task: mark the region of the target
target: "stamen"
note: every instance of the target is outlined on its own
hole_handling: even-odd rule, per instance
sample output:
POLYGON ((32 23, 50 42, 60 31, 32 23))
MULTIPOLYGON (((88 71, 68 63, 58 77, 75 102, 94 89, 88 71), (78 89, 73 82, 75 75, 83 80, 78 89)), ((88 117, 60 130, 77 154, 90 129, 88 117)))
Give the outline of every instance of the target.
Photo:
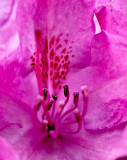
POLYGON ((84 100, 83 98, 84 101, 86 97, 87 99, 88 95, 88 91, 87 86, 82 86, 81 88, 84 100))
POLYGON ((64 108, 65 103, 62 101, 59 102, 58 110, 56 114, 55 119, 56 120, 58 121, 58 116, 59 118, 64 108))
MULTIPOLYGON (((75 110, 75 114, 74 112, 76 120, 78 125, 78 127, 76 131, 64 131, 63 129, 62 133, 65 134, 76 134, 81 130, 82 124, 82 119, 80 114, 78 110, 75 110)), ((74 123, 73 122, 73 124, 74 124, 74 123)))
POLYGON ((81 89, 82 91, 84 104, 82 113, 82 117, 84 117, 87 111, 88 105, 88 90, 86 86, 82 86, 81 89))
POLYGON ((46 101, 44 100, 42 101, 42 105, 44 112, 42 116, 42 120, 45 115, 46 115, 46 118, 49 124, 52 125, 52 121, 49 113, 47 109, 46 101))
MULTIPOLYGON (((45 97, 39 96, 37 99, 35 106, 35 110, 38 111, 41 105, 42 105, 43 109, 42 120, 41 128, 42 134, 40 138, 43 140, 44 139, 48 136, 52 136, 53 138, 57 138, 60 133, 63 134, 74 134, 78 133, 81 129, 82 125, 82 121, 86 113, 88 104, 88 91, 86 86, 82 86, 81 88, 82 92, 84 105, 81 113, 78 111, 79 93, 80 92, 74 92, 73 95, 73 105, 74 105, 71 109, 67 110, 64 113, 64 109, 69 100, 69 89, 68 85, 65 85, 63 86, 64 90, 65 101, 61 101, 59 102, 59 106, 57 107, 57 111, 55 111, 56 107, 55 107, 57 99, 57 95, 53 94, 51 95, 53 96, 48 95, 48 91, 45 87, 43 90, 43 96, 45 97), (68 125, 77 125, 77 129, 75 131, 71 130, 65 130, 69 127, 65 127, 68 125), (65 119, 66 115, 67 117, 71 112, 75 119, 71 119, 69 122, 67 118, 65 119)), ((37 112, 35 113, 37 114, 37 112)))
POLYGON ((47 124, 48 126, 48 121, 47 120, 43 120, 41 127, 41 131, 44 132, 45 132, 46 128, 47 124))
POLYGON ((42 116, 42 118, 43 120, 46 114, 51 108, 54 101, 52 98, 51 98, 46 107, 42 116))
POLYGON ((80 122, 81 120, 81 116, 78 110, 75 110, 74 114, 77 122, 80 122))
POLYGON ((50 110, 54 101, 52 98, 51 98, 49 102, 48 101, 47 110, 50 110))
POLYGON ((42 122, 41 129, 42 133, 40 134, 39 139, 40 142, 44 140, 48 135, 47 131, 48 121, 47 120, 43 120, 42 122))
MULTIPOLYGON (((66 98, 65 102, 62 101, 60 107, 59 105, 58 111, 59 113, 59 108, 63 107, 62 108, 60 114, 61 115, 64 108, 68 102, 69 100, 69 89, 68 85, 64 85, 63 88, 64 86, 64 91, 65 91, 65 89, 67 94, 65 94, 65 92, 64 93, 64 95, 68 95, 66 96, 68 97, 65 96, 66 98)), ((62 118, 61 116, 60 121, 62 118)))
POLYGON ((46 101, 47 100, 47 96, 48 92, 47 88, 44 88, 43 91, 44 100, 46 101))
POLYGON ((79 97, 79 93, 78 92, 74 92, 74 104, 78 102, 79 97))
POLYGON ((38 96, 36 100, 34 108, 36 112, 37 111, 40 109, 41 104, 43 100, 43 97, 42 96, 38 96))
POLYGON ((52 98, 54 99, 54 105, 53 103, 52 113, 51 117, 54 117, 55 109, 55 103, 57 99, 57 96, 54 94, 52 94, 52 98))
POLYGON ((52 98, 55 100, 57 100, 57 96, 54 94, 52 94, 52 98))
POLYGON ((76 109, 78 106, 79 92, 74 92, 73 96, 74 94, 74 102, 75 106, 72 108, 68 110, 62 115, 61 119, 62 119, 67 115, 76 109))
POLYGON ((65 85, 63 86, 64 90, 64 96, 67 97, 68 97, 69 92, 69 88, 68 85, 65 85))
POLYGON ((51 135, 55 138, 57 138, 58 135, 61 122, 60 121, 60 117, 64 107, 64 103, 65 104, 62 100, 59 104, 58 110, 56 114, 54 122, 55 122, 55 129, 54 134, 51 135))

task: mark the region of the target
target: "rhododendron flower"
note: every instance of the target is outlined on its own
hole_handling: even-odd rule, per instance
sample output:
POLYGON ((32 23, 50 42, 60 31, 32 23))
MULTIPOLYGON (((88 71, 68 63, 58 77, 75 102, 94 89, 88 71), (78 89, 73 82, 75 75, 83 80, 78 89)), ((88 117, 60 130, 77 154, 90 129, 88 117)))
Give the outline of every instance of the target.
MULTIPOLYGON (((109 35, 113 31, 101 23, 104 15, 101 16, 101 9, 96 9, 96 16, 100 25, 102 32, 94 36, 94 25, 93 21, 94 7, 94 0, 72 0, 68 2, 64 0, 47 0, 49 1, 41 0, 35 1, 23 0, 18 2, 18 6, 16 16, 16 22, 17 28, 14 35, 18 32, 20 43, 18 49, 10 53, 2 52, 0 71, 0 136, 4 137, 13 147, 19 155, 21 160, 40 160, 44 159, 63 160, 94 160, 98 159, 103 160, 112 160, 122 156, 126 156, 126 149, 127 145, 125 140, 127 115, 126 106, 126 100, 127 96, 126 91, 126 59, 127 57, 125 53, 126 49, 125 41, 121 41, 119 45, 119 52, 115 53, 118 46, 116 37, 120 34, 109 35)), ((108 7, 113 5, 108 3, 105 7, 107 13, 111 16, 108 7)), ((110 22, 104 16, 106 24, 110 22)), ((123 36, 121 36, 119 40, 123 40, 123 36)), ((119 28, 120 23, 116 24, 119 28)), ((115 12, 114 8, 111 9, 115 12)))

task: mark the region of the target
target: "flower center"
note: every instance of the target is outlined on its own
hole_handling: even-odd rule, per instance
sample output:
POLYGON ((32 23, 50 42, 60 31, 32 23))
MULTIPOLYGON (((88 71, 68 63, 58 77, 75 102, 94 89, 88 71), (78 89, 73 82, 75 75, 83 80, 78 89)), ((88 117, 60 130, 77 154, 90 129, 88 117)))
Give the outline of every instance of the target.
POLYGON ((37 99, 35 106, 35 111, 41 113, 41 117, 40 121, 41 127, 41 140, 42 140, 48 136, 50 135, 51 137, 56 138, 60 135, 67 134, 76 134, 81 130, 83 117, 84 117, 87 109, 88 101, 88 92, 86 87, 85 86, 81 87, 83 100, 84 103, 83 104, 82 111, 79 111, 78 103, 79 101, 79 92, 74 92, 73 95, 73 107, 67 107, 70 95, 68 84, 63 86, 64 92, 65 101, 59 101, 58 103, 58 99, 57 95, 53 94, 51 96, 46 88, 43 88, 43 96, 39 96, 37 99), (40 112, 41 107, 43 110, 43 112, 40 112), (75 127, 75 126, 77 126, 76 130, 75 127))
POLYGON ((71 64, 75 56, 74 52, 73 43, 69 34, 65 33, 56 32, 54 27, 47 31, 47 35, 44 31, 38 30, 40 29, 35 30, 36 50, 33 56, 29 57, 32 61, 32 66, 35 72, 37 80, 39 92, 39 96, 37 99, 35 107, 36 112, 41 124, 41 133, 42 140, 48 136, 53 136, 51 137, 56 138, 62 134, 76 134, 81 130, 82 122, 84 116, 86 111, 88 100, 88 94, 86 87, 82 88, 84 106, 83 107, 82 112, 79 112, 78 101, 79 103, 79 93, 74 91, 73 96, 73 105, 71 108, 68 102, 70 94, 68 85, 63 85, 64 93, 64 97, 65 97, 64 101, 58 101, 57 93, 61 90, 62 86, 65 79, 70 70, 71 64), (77 124, 77 129, 74 128, 77 124))

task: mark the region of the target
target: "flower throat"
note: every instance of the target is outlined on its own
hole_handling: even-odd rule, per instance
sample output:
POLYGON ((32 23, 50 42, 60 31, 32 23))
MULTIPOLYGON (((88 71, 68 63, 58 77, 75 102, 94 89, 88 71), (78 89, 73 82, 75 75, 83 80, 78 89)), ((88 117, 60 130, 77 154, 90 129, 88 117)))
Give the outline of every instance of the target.
POLYGON ((42 105, 43 111, 43 112, 40 119, 41 123, 41 127, 42 139, 50 135, 54 138, 56 138, 61 134, 75 134, 79 132, 81 130, 82 122, 84 116, 86 111, 88 100, 88 93, 86 87, 82 88, 84 106, 83 107, 82 112, 79 112, 78 106, 79 98, 79 93, 74 91, 73 96, 73 105, 72 107, 68 106, 69 96, 70 98, 69 86, 64 84, 63 88, 63 92, 65 99, 64 101, 59 102, 56 93, 60 92, 62 88, 62 85, 66 77, 70 70, 71 64, 71 62, 75 56, 73 48, 73 43, 74 43, 71 39, 69 34, 67 33, 60 33, 55 34, 55 27, 53 27, 45 37, 43 32, 43 35, 41 30, 35 30, 36 50, 32 56, 30 58, 32 62, 31 65, 36 75, 38 85, 39 93, 40 96, 37 99, 36 105, 35 106, 35 110, 40 112, 39 110, 42 105), (67 120, 67 118, 72 114, 75 116, 74 120, 67 120), (69 126, 75 126, 77 123, 77 127, 76 131, 71 129, 74 128, 69 126), (51 94, 51 93, 55 93, 56 94, 51 94))

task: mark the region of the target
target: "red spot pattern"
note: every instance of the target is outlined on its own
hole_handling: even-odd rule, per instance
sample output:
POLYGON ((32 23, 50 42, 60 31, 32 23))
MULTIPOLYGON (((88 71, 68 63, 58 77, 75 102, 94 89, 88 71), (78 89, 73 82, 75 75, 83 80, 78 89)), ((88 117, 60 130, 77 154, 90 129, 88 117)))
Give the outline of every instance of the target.
POLYGON ((35 36, 36 40, 37 50, 30 58, 32 62, 31 64, 33 68, 34 68, 36 73, 37 79, 41 77, 42 87, 47 87, 48 89, 48 81, 50 80, 52 84, 52 88, 56 90, 57 89, 61 89, 62 87, 63 80, 65 80, 70 67, 70 57, 74 57, 75 55, 71 53, 72 51, 72 45, 71 47, 72 41, 70 44, 69 41, 69 34, 63 35, 65 34, 61 33, 59 35, 51 36, 48 40, 47 37, 43 37, 42 33, 40 30, 36 30, 35 32, 35 36), (39 62, 39 67, 38 68, 38 64, 39 62))

